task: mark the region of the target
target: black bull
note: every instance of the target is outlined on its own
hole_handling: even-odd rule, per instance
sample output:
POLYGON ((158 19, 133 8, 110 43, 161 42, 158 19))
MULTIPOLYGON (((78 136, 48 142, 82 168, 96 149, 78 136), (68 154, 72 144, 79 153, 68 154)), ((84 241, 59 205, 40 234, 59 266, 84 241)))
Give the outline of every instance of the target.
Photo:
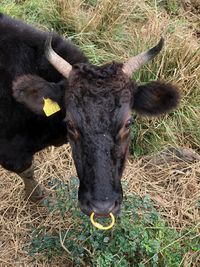
POLYGON ((38 201, 45 196, 44 192, 35 180, 32 165, 34 153, 51 145, 60 145, 69 142, 72 148, 73 157, 80 182, 79 193, 79 200, 82 211, 89 215, 92 211, 100 215, 106 215, 110 212, 117 213, 122 202, 122 189, 120 181, 124 167, 130 140, 130 128, 134 121, 132 117, 132 110, 149 116, 167 113, 177 106, 179 98, 179 94, 176 88, 168 83, 156 81, 143 85, 139 85, 130 78, 133 72, 160 52, 164 43, 162 38, 159 44, 148 51, 132 58, 124 64, 113 62, 99 67, 89 63, 85 55, 73 44, 54 33, 51 41, 48 34, 4 15, 0 13, 0 164, 6 169, 14 172, 21 176, 24 182, 27 196, 31 195, 31 200, 38 201), (44 112, 44 104, 47 99, 53 101, 59 105, 60 111, 47 117, 44 112))

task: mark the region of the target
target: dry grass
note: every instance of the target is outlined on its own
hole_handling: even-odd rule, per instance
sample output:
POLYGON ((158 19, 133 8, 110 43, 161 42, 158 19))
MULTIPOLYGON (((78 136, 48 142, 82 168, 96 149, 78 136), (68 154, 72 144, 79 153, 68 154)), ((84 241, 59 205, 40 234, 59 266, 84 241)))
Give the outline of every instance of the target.
MULTIPOLYGON (((189 155, 182 154, 180 158, 169 153, 163 153, 158 156, 149 157, 145 157, 138 160, 129 159, 123 178, 127 182, 128 186, 127 194, 133 192, 141 196, 143 196, 148 193, 154 201, 157 206, 162 208, 162 214, 166 219, 169 225, 179 230, 193 227, 200 228, 200 216, 197 202, 200 198, 200 161, 198 156, 189 155)), ((0 230, 1 234, 0 239, 0 266, 39 266, 37 267, 48 266, 73 266, 73 264, 66 265, 68 252, 64 253, 62 257, 56 256, 51 265, 40 258, 33 263, 31 258, 24 249, 24 246, 30 242, 32 229, 44 225, 47 231, 53 233, 69 227, 73 224, 70 214, 64 222, 58 213, 49 214, 45 207, 40 207, 23 200, 23 186, 20 178, 13 174, 1 169, 1 179, 2 179, 0 195, 1 202, 0 207, 0 230)), ((41 183, 48 187, 48 182, 55 177, 66 182, 70 176, 76 174, 71 155, 69 146, 66 145, 60 148, 50 148, 36 155, 35 160, 37 164, 36 175, 41 183)), ((185 255, 188 263, 191 255, 185 255)))
MULTIPOLYGON (((1 177, 2 181, 0 195, 1 202, 0 207, 0 234, 1 232, 0 241, 0 266, 37 266, 37 263, 31 263, 32 260, 23 249, 25 244, 30 241, 30 234, 33 228, 43 225, 49 230, 56 231, 58 228, 61 221, 59 215, 52 218, 47 211, 45 207, 37 206, 29 202, 24 200, 23 187, 21 179, 14 174, 1 169, 1 177)), ((58 149, 50 148, 38 154, 35 158, 35 162, 37 165, 36 176, 40 178, 38 179, 40 182, 47 185, 49 180, 53 178, 58 178, 66 182, 70 175, 75 173, 74 167, 72 163, 72 159, 69 150, 69 146, 65 146, 58 149)), ((61 261, 57 264, 52 262, 52 266, 61 266, 61 261)), ((48 263, 44 262, 38 266, 48 266, 48 263)), ((69 226, 71 219, 69 216, 69 226)))
POLYGON ((187 226, 196 225, 200 222, 199 211, 197 205, 200 195, 200 156, 192 156, 194 152, 188 157, 188 149, 187 152, 179 155, 175 155, 171 152, 163 152, 157 155, 145 157, 136 162, 129 163, 126 169, 125 178, 129 185, 129 192, 135 192, 139 195, 144 195, 148 193, 163 209, 163 214, 171 226, 179 228, 187 226), (132 173, 136 173, 137 175, 133 177, 132 173))

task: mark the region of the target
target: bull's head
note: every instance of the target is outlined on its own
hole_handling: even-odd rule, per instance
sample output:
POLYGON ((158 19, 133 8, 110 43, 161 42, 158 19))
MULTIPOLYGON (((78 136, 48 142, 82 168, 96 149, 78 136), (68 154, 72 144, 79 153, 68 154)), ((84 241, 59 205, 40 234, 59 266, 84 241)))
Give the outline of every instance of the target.
POLYGON ((122 195, 121 178, 130 141, 130 130, 131 126, 134 122, 132 115, 132 110, 145 115, 159 115, 167 112, 176 107, 179 97, 178 91, 170 84, 159 82, 152 82, 146 85, 138 85, 130 79, 131 75, 144 64, 157 55, 163 47, 163 39, 161 39, 157 46, 144 53, 138 55, 132 58, 123 64, 117 63, 112 63, 99 67, 88 64, 82 63, 72 66, 57 54, 52 48, 49 41, 46 56, 49 61, 66 79, 66 84, 52 84, 36 76, 28 76, 20 77, 14 84, 14 95, 18 102, 22 102, 34 112, 43 115, 43 98, 46 97, 58 102, 65 114, 64 122, 67 128, 68 138, 72 148, 73 157, 80 182, 79 193, 80 206, 83 212, 89 215, 93 211, 97 214, 102 215, 106 215, 110 213, 118 213, 122 200, 122 195))

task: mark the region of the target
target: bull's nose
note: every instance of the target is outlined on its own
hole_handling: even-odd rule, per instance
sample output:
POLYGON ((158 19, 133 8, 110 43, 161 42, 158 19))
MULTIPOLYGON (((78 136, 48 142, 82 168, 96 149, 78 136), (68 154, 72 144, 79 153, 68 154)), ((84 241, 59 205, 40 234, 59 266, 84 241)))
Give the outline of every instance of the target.
POLYGON ((108 201, 93 201, 91 202, 90 203, 90 207, 95 214, 101 216, 105 216, 109 215, 110 212, 116 213, 116 208, 118 212, 119 206, 117 203, 118 202, 108 201))
POLYGON ((89 216, 94 212, 96 217, 97 216, 105 217, 109 216, 110 213, 117 214, 119 213, 122 201, 122 197, 120 196, 115 196, 115 197, 108 199, 104 200, 99 200, 92 198, 85 198, 87 197, 80 199, 79 197, 79 202, 81 211, 85 214, 89 216))

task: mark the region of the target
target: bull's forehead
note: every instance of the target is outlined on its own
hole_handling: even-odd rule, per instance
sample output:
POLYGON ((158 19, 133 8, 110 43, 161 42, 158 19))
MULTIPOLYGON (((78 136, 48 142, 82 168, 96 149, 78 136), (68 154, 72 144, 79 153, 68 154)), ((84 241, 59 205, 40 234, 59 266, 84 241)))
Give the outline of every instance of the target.
POLYGON ((101 66, 96 66, 88 64, 83 64, 83 63, 76 65, 71 72, 68 82, 69 86, 67 93, 70 97, 76 96, 77 100, 78 98, 83 101, 88 97, 93 98, 97 102, 104 100, 104 103, 109 95, 109 100, 113 99, 113 101, 122 100, 120 99, 126 98, 125 100, 127 103, 127 93, 129 98, 132 90, 133 84, 131 80, 126 76, 122 70, 122 65, 114 62, 112 63, 101 66))
POLYGON ((127 99, 127 101, 120 102, 120 98, 118 98, 112 94, 107 95, 103 96, 98 95, 94 96, 90 96, 86 95, 82 97, 81 102, 79 97, 74 97, 72 101, 67 105, 66 116, 67 118, 72 120, 77 126, 83 130, 98 132, 96 131, 105 132, 112 130, 120 125, 125 118, 130 115, 131 111, 130 104, 130 99, 127 99))
POLYGON ((94 130, 108 130, 113 124, 117 123, 130 111, 133 87, 133 84, 129 78, 122 72, 121 65, 116 63, 112 63, 99 67, 86 64, 78 64, 73 70, 69 78, 69 87, 66 93, 66 97, 67 117, 72 117, 76 124, 82 127, 90 128, 94 130))

